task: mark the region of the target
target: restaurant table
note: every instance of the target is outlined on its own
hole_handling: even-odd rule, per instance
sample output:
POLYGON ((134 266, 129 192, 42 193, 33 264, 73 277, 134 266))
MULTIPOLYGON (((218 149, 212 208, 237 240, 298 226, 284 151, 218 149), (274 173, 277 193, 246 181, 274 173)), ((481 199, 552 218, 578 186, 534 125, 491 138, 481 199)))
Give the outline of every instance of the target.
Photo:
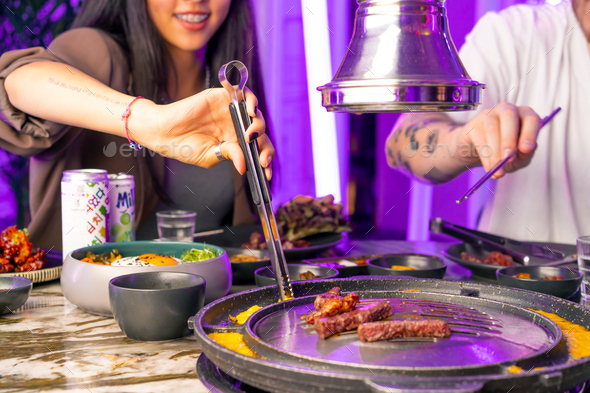
MULTIPOLYGON (((37 391, 52 392, 66 390, 70 392, 161 392, 165 391, 184 392, 210 392, 199 380, 195 370, 196 362, 201 352, 193 337, 164 342, 142 342, 129 339, 120 330, 112 318, 96 316, 82 311, 63 297, 59 281, 34 284, 30 299, 12 314, 0 316, 0 391, 5 392, 28 392, 37 391)), ((380 253, 417 253, 440 255, 440 251, 454 243, 448 242, 413 242, 378 240, 371 241, 348 240, 338 246, 341 254, 353 256, 380 253)), ((468 269, 449 260, 445 279, 456 280, 472 280, 468 269)), ((236 293, 256 286, 232 286, 231 292, 236 293)))

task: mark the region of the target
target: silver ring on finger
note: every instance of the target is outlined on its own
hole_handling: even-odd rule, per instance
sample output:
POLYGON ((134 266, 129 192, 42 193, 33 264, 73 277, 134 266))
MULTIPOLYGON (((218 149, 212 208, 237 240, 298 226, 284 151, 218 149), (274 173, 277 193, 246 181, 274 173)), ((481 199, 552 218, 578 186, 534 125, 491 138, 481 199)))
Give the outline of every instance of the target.
POLYGON ((223 161, 228 160, 222 155, 221 150, 221 144, 225 142, 223 141, 219 142, 214 146, 214 152, 219 161, 223 161))

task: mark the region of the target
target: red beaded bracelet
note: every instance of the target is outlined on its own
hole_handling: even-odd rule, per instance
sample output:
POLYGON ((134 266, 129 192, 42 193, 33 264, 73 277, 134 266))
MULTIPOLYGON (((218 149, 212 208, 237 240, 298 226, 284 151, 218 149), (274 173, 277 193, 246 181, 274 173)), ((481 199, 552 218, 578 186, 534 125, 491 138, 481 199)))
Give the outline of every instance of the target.
POLYGON ((131 107, 137 100, 142 99, 145 97, 139 96, 137 97, 136 97, 131 101, 122 115, 121 120, 125 122, 125 129, 127 138, 129 142, 130 147, 133 149, 137 150, 141 150, 142 146, 139 144, 131 140, 129 136, 128 119, 131 113, 130 111, 131 107))

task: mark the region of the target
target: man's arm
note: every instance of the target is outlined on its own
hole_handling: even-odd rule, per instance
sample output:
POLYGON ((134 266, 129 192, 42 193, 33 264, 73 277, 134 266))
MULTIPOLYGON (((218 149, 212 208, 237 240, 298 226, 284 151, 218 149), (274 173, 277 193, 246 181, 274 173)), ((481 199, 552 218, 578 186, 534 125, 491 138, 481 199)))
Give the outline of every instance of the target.
MULTIPOLYGON (((413 176, 426 183, 435 184, 443 183, 451 180, 466 170, 466 166, 471 167, 477 165, 477 162, 460 159, 448 159, 452 155, 459 157, 458 135, 463 125, 454 122, 445 113, 424 113, 420 114, 404 114, 399 118, 386 142, 387 161, 390 166, 413 176)), ((463 156, 471 147, 464 145, 463 156)))
POLYGON ((482 112, 465 124, 454 123, 446 114, 438 113, 406 114, 400 117, 386 143, 386 152, 389 165, 430 184, 440 184, 451 180, 470 168, 482 165, 488 171, 518 146, 516 158, 512 160, 496 173, 492 178, 500 178, 507 172, 511 172, 528 165, 533 156, 540 124, 540 119, 532 109, 527 107, 516 107, 508 103, 503 102, 486 112, 482 112))

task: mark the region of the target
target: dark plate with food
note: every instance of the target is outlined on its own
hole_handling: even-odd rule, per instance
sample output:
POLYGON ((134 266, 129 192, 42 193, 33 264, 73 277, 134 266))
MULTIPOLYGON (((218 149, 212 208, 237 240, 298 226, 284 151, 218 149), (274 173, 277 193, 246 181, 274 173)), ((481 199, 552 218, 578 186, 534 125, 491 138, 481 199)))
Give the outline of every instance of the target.
POLYGON ((478 248, 468 243, 462 243, 453 245, 442 251, 443 256, 454 262, 471 270, 474 276, 490 280, 496 280, 496 271, 503 267, 514 266, 518 266, 523 265, 518 261, 514 261, 514 259, 508 255, 503 254, 497 251, 489 251, 478 248))
POLYGON ((28 278, 12 276, 0 275, 0 315, 5 314, 10 314, 20 307, 27 301, 32 289, 32 281, 28 278))
POLYGON ((369 275, 369 271, 367 265, 367 259, 374 258, 383 256, 385 255, 380 254, 378 255, 371 255, 350 257, 348 256, 324 258, 308 259, 301 260, 303 263, 307 263, 313 265, 331 268, 335 268, 340 272, 339 277, 342 278, 365 275, 369 275))
POLYGON ((569 298, 578 291, 582 282, 582 276, 579 272, 563 267, 533 266, 516 266, 499 269, 496 273, 498 284, 538 292, 562 298, 569 298))
MULTIPOLYGON (((300 261, 307 258, 314 258, 319 253, 335 246, 343 240, 343 233, 352 231, 349 221, 343 213, 343 206, 339 203, 334 203, 334 198, 330 196, 315 198, 304 196, 298 196, 281 206, 279 206, 275 215, 278 233, 281 239, 285 257, 289 261, 300 261)), ((207 237, 207 241, 225 248, 262 249, 267 249, 266 241, 263 234, 263 229, 259 224, 246 226, 228 227, 224 234, 207 237)))
POLYGON ((407 276, 421 278, 443 278, 447 267, 444 261, 435 256, 416 254, 389 254, 389 255, 377 258, 372 258, 367 261, 368 270, 371 275, 378 275, 407 276))
MULTIPOLYGON (((335 278, 339 275, 339 271, 337 269, 310 265, 306 264, 289 264, 288 266, 290 278, 292 282, 299 281, 317 279, 335 278)), ((276 285, 275 277, 271 267, 269 266, 260 268, 255 271, 255 278, 256 284, 260 287, 271 285, 276 285)))
POLYGON ((254 273, 259 268, 271 265, 267 250, 263 250, 234 248, 225 248, 231 263, 232 271, 232 280, 233 284, 242 284, 253 283, 255 282, 254 273))
MULTIPOLYGON (((288 261, 298 261, 307 258, 313 258, 319 253, 335 246, 339 244, 344 238, 341 233, 320 233, 301 239, 292 241, 282 238, 283 249, 285 257, 288 261)), ((241 248, 245 250, 266 250, 267 248, 263 235, 259 232, 253 232, 248 242, 242 244, 241 248)))

